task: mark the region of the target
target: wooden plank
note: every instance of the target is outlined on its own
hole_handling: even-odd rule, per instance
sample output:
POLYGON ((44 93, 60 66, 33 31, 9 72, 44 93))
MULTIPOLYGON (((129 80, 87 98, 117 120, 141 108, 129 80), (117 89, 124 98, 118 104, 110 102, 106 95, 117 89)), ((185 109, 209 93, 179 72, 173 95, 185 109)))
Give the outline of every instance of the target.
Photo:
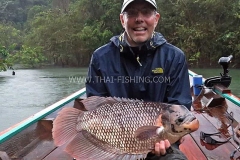
MULTIPOLYGON (((234 129, 238 126, 240 118, 238 115, 240 114, 239 108, 234 104, 228 100, 226 100, 221 106, 211 107, 209 107, 207 112, 203 113, 202 115, 212 123, 216 128, 219 131, 226 137, 228 138, 233 136, 233 134, 231 124, 232 123, 231 120, 230 121, 227 117, 231 111, 233 114, 233 119, 234 117, 233 123, 232 125, 234 129), (235 110, 236 108, 236 112, 235 110)), ((238 143, 234 142, 233 138, 229 141, 236 147, 238 147, 238 144, 240 144, 240 140, 235 136, 237 140, 238 143)))
POLYGON ((34 157, 38 157, 39 158, 44 157, 49 154, 52 150, 56 148, 53 144, 52 137, 52 121, 46 120, 42 120, 32 125, 20 133, 14 136, 10 139, 6 141, 2 144, 0 144, 0 149, 1 151, 5 151, 11 159, 25 159, 23 160, 30 159, 34 159, 34 157))
POLYGON ((64 153, 64 148, 65 148, 67 144, 64 145, 59 147, 54 150, 48 155, 41 160, 73 160, 73 158, 65 152, 64 153))
MULTIPOLYGON (((207 159, 220 160, 224 160, 229 159, 230 155, 235 149, 234 145, 233 145, 229 142, 219 145, 220 144, 216 145, 208 144, 200 140, 200 131, 202 131, 206 133, 214 133, 218 132, 218 129, 211 123, 215 123, 215 122, 211 120, 215 120, 213 116, 210 120, 205 117, 204 118, 204 114, 198 113, 196 111, 195 115, 200 122, 200 126, 198 130, 192 133, 191 134, 195 141, 199 147, 203 152, 207 158, 207 159)), ((240 155, 239 151, 238 153, 237 151, 236 156, 239 157, 240 155)), ((220 141, 225 140, 221 138, 218 139, 220 141)), ((216 136, 213 138, 217 139, 217 137, 216 136)), ((227 138, 225 137, 223 136, 223 138, 227 138)))
POLYGON ((35 160, 40 160, 47 156, 50 153, 55 149, 56 149, 56 147, 53 142, 54 141, 50 141, 44 140, 46 141, 39 141, 35 147, 29 152, 23 156, 19 156, 19 154, 17 157, 11 156, 12 160, 17 159, 32 160, 37 159, 35 160))
POLYGON ((233 112, 233 116, 236 121, 239 122, 240 122, 240 115, 239 117, 240 113, 240 109, 239 106, 238 106, 232 102, 228 100, 226 100, 225 104, 226 102, 227 111, 230 112, 228 113, 233 112))
POLYGON ((194 140, 191 136, 190 134, 187 135, 183 137, 183 142, 180 144, 179 149, 184 153, 187 158, 187 159, 192 160, 207 160, 206 156, 204 154, 199 148, 197 144, 196 144, 194 140))
POLYGON ((0 143, 0 151, 3 151, 7 153, 10 157, 14 155, 18 152, 20 151, 26 146, 32 142, 32 140, 36 139, 37 136, 35 131, 37 124, 34 124, 27 128, 19 134, 18 134, 14 136, 10 139, 4 142, 6 143, 0 143))

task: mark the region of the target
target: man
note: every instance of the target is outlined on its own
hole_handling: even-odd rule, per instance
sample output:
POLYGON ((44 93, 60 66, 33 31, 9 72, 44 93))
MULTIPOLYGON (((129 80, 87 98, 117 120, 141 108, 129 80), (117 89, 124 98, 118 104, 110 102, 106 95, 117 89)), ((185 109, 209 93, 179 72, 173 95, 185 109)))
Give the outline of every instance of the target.
MULTIPOLYGON (((139 99, 146 101, 151 101, 171 103, 185 105, 189 110, 192 102, 190 91, 188 71, 187 65, 184 53, 176 47, 168 43, 161 34, 154 31, 160 17, 160 14, 156 11, 157 7, 155 0, 124 0, 121 11, 120 18, 121 23, 125 31, 119 36, 115 36, 111 38, 111 42, 101 47, 94 52, 92 56, 89 68, 88 77, 89 78, 86 84, 87 97, 95 95, 100 96, 112 96, 139 99)), ((170 145, 168 140, 165 140, 155 144, 155 154, 160 156, 147 156, 153 158, 159 158, 164 157, 170 145)), ((181 156, 185 158, 186 157, 177 152, 181 156)))

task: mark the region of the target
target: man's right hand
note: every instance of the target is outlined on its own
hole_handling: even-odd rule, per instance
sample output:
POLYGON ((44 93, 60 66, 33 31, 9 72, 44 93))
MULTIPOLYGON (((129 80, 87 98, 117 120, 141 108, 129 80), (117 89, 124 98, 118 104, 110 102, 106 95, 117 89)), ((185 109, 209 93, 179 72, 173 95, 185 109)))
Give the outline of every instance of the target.
POLYGON ((161 141, 156 143, 155 146, 154 154, 159 156, 164 155, 166 154, 166 150, 171 146, 169 141, 167 140, 161 140, 161 141))

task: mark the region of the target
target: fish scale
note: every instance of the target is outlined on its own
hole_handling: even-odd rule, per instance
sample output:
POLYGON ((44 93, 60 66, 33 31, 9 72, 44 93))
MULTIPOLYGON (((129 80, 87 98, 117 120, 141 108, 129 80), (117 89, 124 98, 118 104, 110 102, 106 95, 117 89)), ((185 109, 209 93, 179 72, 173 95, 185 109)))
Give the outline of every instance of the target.
POLYGON ((86 113, 83 117, 83 123, 82 129, 83 129, 96 136, 100 140, 104 141, 110 144, 114 147, 119 148, 124 151, 130 153, 148 152, 150 147, 152 148, 157 137, 155 137, 145 141, 141 141, 137 140, 134 136, 134 132, 139 126, 146 125, 154 125, 156 117, 160 114, 161 109, 156 106, 152 105, 152 103, 146 103, 138 102, 133 104, 129 104, 126 102, 119 102, 112 105, 104 105, 97 109, 91 112, 86 113), (124 113, 123 107, 128 109, 129 114, 124 113), (148 113, 143 111, 148 110, 148 113), (96 127, 90 127, 94 125, 96 127), (130 123, 133 121, 135 123, 130 123), (111 110, 111 112, 108 111, 111 110))
POLYGON ((183 105, 178 105, 155 102, 145 102, 137 100, 133 100, 110 97, 103 97, 93 96, 79 102, 80 108, 83 110, 67 107, 60 111, 53 123, 53 137, 55 145, 60 146, 69 143, 64 150, 73 157, 79 160, 91 160, 96 159, 101 160, 124 159, 134 160, 146 157, 147 153, 153 149, 155 143, 161 140, 168 139, 171 144, 175 142, 185 135, 198 129, 199 123, 195 116, 183 105))

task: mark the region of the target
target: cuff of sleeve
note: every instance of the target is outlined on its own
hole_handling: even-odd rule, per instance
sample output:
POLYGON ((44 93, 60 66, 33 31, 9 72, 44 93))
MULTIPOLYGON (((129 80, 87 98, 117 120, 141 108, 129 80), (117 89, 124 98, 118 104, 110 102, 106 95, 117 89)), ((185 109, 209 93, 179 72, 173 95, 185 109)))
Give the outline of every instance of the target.
POLYGON ((174 160, 187 160, 187 157, 179 150, 172 147, 171 147, 167 149, 167 153, 165 155, 159 156, 156 155, 151 152, 149 152, 145 160, 171 160, 169 159, 174 160))

